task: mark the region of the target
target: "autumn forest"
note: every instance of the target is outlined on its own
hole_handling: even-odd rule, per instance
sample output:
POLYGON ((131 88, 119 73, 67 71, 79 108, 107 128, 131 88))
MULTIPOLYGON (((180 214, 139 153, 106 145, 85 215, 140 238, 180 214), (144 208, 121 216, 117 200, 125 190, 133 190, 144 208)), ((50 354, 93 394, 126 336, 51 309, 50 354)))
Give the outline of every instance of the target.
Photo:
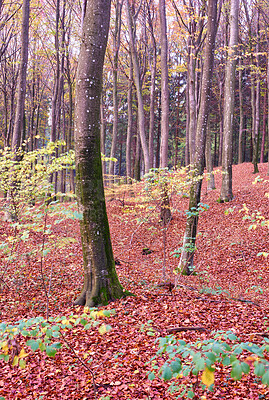
POLYGON ((269 395, 269 249, 269 1, 262 0, 0 0, 0 400, 34 399, 149 400, 190 399, 267 399, 269 395))

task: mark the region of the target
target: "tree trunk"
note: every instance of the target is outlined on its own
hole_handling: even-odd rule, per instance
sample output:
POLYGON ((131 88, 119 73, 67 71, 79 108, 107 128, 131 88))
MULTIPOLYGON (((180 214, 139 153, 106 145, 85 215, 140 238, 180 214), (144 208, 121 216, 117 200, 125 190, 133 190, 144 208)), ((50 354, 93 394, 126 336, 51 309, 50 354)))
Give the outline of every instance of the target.
POLYGON ((17 94, 17 104, 16 108, 15 117, 14 127, 12 139, 12 151, 16 152, 21 145, 22 137, 24 126, 24 113, 25 107, 26 85, 26 79, 28 59, 29 33, 29 26, 30 4, 30 0, 24 0, 23 3, 22 29, 21 32, 21 57, 20 61, 18 81, 17 94))
POLYGON ((112 31, 113 39, 113 127, 111 149, 110 153, 109 170, 109 175, 110 184, 114 183, 114 170, 115 162, 111 160, 116 157, 116 150, 118 131, 118 116, 119 112, 118 97, 118 63, 120 44, 121 24, 121 20, 122 4, 117 0, 115 7, 115 25, 113 33, 112 31))
POLYGON ((134 74, 134 79, 136 88, 138 105, 138 119, 139 131, 142 148, 144 160, 145 168, 145 173, 148 173, 149 169, 149 153, 148 146, 146 138, 145 124, 144 105, 142 90, 141 76, 140 71, 138 60, 137 51, 135 46, 135 42, 134 21, 130 4, 129 0, 127 0, 127 21, 130 41, 129 43, 133 62, 134 74))
POLYGON ((217 0, 208 0, 208 6, 207 35, 205 48, 203 73, 202 80, 200 106, 197 122, 196 141, 196 148, 193 173, 194 180, 191 186, 190 192, 189 207, 183 243, 183 249, 178 267, 178 271, 188 275, 192 273, 193 267, 193 260, 195 249, 195 245, 198 222, 200 197, 201 193, 202 179, 200 178, 203 174, 204 170, 205 147, 207 123, 209 110, 209 103, 211 84, 214 56, 214 50, 217 27, 217 0))
POLYGON ((123 289, 119 282, 116 272, 111 243, 104 194, 100 149, 100 99, 102 91, 102 74, 109 27, 111 1, 107 0, 93 0, 87 4, 83 27, 82 42, 78 64, 75 112, 75 140, 76 162, 77 190, 79 209, 82 214, 82 219, 80 223, 84 265, 84 285, 81 293, 74 304, 90 306, 101 304, 105 304, 109 301, 124 295, 123 289))
POLYGON ((133 97, 133 90, 132 92, 133 84, 133 69, 132 58, 130 54, 129 80, 128 87, 127 101, 128 111, 128 123, 127 128, 126 149, 126 167, 127 183, 130 183, 131 171, 131 142, 132 138, 133 122, 133 107, 132 103, 133 97))
POLYGON ((206 161, 207 177, 207 190, 212 190, 216 189, 215 185, 215 181, 213 171, 212 159, 211 144, 211 137, 210 124, 208 119, 208 122, 206 136, 206 142, 205 157, 206 161))
POLYGON ((230 23, 230 36, 225 72, 224 110, 224 124, 223 141, 222 164, 222 183, 220 197, 220 202, 226 202, 231 201, 233 197, 232 188, 232 149, 233 129, 234 107, 234 99, 235 77, 237 58, 238 36, 238 26, 239 4, 239 0, 231 0, 230 23))
POLYGON ((148 7, 148 11, 149 27, 151 36, 152 44, 151 48, 152 52, 152 60, 150 64, 151 77, 150 94, 150 110, 149 133, 149 167, 153 169, 154 146, 154 141, 155 119, 155 101, 156 97, 155 93, 156 89, 156 78, 157 60, 157 56, 156 43, 154 35, 153 24, 149 6, 148 7))
POLYGON ((241 164, 243 161, 243 133, 244 121, 243 106, 243 102, 242 83, 242 56, 240 56, 239 63, 239 111, 239 116, 240 120, 239 125, 239 138, 238 157, 238 164, 241 164))
POLYGON ((266 114, 267 96, 267 88, 266 88, 263 101, 263 121, 262 134, 261 151, 260 159, 260 163, 263 163, 264 161, 264 152, 266 132, 266 114))
POLYGON ((160 16, 161 36, 161 100, 161 137, 160 160, 160 167, 165 169, 168 165, 168 147, 169 125, 169 99, 168 76, 168 53, 167 30, 165 0, 159 0, 159 12, 160 16))

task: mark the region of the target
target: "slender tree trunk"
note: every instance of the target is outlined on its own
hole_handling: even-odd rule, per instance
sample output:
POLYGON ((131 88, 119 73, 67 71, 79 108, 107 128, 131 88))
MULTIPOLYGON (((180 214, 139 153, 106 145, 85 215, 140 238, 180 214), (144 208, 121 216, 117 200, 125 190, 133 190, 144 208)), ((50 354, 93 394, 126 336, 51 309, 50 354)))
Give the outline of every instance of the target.
POLYGON ((112 184, 114 180, 114 169, 115 163, 111 158, 115 158, 118 132, 118 116, 119 112, 118 91, 118 62, 120 45, 121 25, 122 1, 120 4, 119 0, 116 0, 115 19, 115 25, 113 33, 113 94, 113 127, 111 149, 110 153, 109 170, 109 176, 110 184, 112 184))
POLYGON ((149 134, 149 168, 153 168, 154 145, 154 141, 155 119, 155 103, 156 97, 155 93, 156 89, 156 80, 157 58, 157 53, 152 20, 149 8, 148 7, 149 21, 149 25, 152 43, 151 47, 152 53, 152 60, 150 66, 151 74, 150 97, 150 111, 149 134))
POLYGON ((21 32, 21 40, 22 44, 21 49, 21 57, 20 61, 18 81, 17 94, 17 104, 16 108, 15 117, 14 127, 12 139, 12 149, 15 153, 21 145, 22 137, 24 126, 25 97, 26 95, 26 79, 28 59, 29 33, 29 27, 30 5, 30 0, 24 0, 23 3, 22 29, 21 32))
POLYGON ((120 297, 124 294, 116 273, 109 230, 104 194, 100 148, 100 101, 102 90, 102 74, 109 27, 111 1, 107 0, 93 0, 88 2, 84 19, 81 49, 78 64, 75 109, 75 140, 76 162, 77 190, 79 209, 82 215, 82 219, 80 223, 84 265, 84 285, 81 293, 74 304, 90 306, 96 305, 120 297))
POLYGON ((259 142, 260 126, 260 70, 259 72, 260 64, 260 58, 259 54, 260 48, 259 21, 259 11, 258 11, 257 32, 256 57, 256 72, 256 87, 255 102, 256 100, 255 109, 256 114, 255 117, 255 126, 253 140, 253 157, 254 173, 259 173, 258 166, 259 142))
POLYGON ((189 204, 189 209, 183 242, 183 251, 182 251, 178 270, 184 274, 191 274, 193 269, 193 260, 195 249, 195 245, 198 222, 199 212, 198 207, 200 200, 202 181, 201 177, 204 171, 205 146, 206 140, 206 132, 209 108, 208 98, 210 97, 211 84, 214 56, 214 50, 217 27, 217 0, 209 0, 208 5, 207 36, 206 40, 201 92, 200 106, 197 123, 196 142, 196 148, 193 175, 194 180, 191 186, 189 204))
POLYGON ((210 122, 208 118, 208 122, 206 136, 206 142, 205 157, 206 161, 207 177, 207 188, 208 190, 212 190, 216 189, 215 185, 215 181, 213 171, 212 159, 211 144, 211 139, 210 122))
POLYGON ((128 28, 130 40, 130 46, 133 63, 134 73, 134 79, 136 88, 138 105, 138 121, 140 138, 143 152, 145 168, 145 173, 148 173, 149 169, 149 151, 147 142, 146 138, 145 125, 144 104, 142 90, 141 76, 139 66, 137 52, 135 45, 135 41, 134 22, 131 8, 129 0, 127 0, 127 18, 128 28))
MULTIPOLYGON (((104 113, 103 96, 101 94, 100 103, 100 148, 101 152, 105 157, 105 148, 106 130, 106 124, 105 120, 104 113)), ((106 174, 106 160, 102 161, 102 171, 104 178, 106 174)))
POLYGON ((133 97, 133 90, 132 92, 133 84, 133 69, 132 58, 130 54, 129 80, 128 87, 127 101, 128 109, 128 122, 127 129, 126 150, 126 167, 127 183, 130 183, 131 171, 131 142, 132 138, 133 122, 133 103, 132 105, 133 97))
POLYGON ((238 33, 239 0, 231 0, 230 23, 230 36, 225 72, 225 82, 224 105, 224 133, 223 142, 222 165, 222 183, 220 197, 220 202, 226 202, 232 200, 233 196, 232 189, 232 150, 233 130, 234 108, 234 99, 235 77, 236 65, 237 61, 238 33))
POLYGON ((266 132, 266 121, 267 117, 266 113, 267 97, 267 87, 266 89, 263 101, 263 121, 262 134, 261 151, 260 159, 260 163, 263 163, 264 161, 265 142, 266 132))
MULTIPOLYGON (((267 122, 268 138, 267 142, 268 160, 268 168, 267 175, 269 175, 269 56, 267 56, 267 92, 268 100, 267 102, 268 106, 267 111, 268 109, 267 122)), ((269 40, 267 40, 267 52, 269 55, 269 40)))
POLYGON ((159 0, 159 12, 160 16, 161 36, 161 137, 160 160, 160 164, 161 168, 166 168, 168 165, 168 148, 169 126, 169 99, 168 76, 168 51, 167 30, 166 11, 165 4, 165 0, 159 0))
POLYGON ((239 137, 238 156, 238 162, 240 165, 243 161, 243 132, 244 122, 243 105, 243 101, 242 82, 242 58, 240 55, 239 64, 239 115, 240 120, 239 125, 239 137))

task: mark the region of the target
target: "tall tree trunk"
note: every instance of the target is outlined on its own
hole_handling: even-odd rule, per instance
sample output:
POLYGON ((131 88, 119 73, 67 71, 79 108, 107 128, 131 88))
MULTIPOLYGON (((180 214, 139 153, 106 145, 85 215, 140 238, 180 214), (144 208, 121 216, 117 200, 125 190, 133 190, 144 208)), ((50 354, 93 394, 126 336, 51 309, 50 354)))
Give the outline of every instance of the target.
POLYGON ((144 160, 145 168, 145 173, 148 173, 149 169, 149 151, 147 142, 146 137, 145 124, 144 105, 142 89, 141 76, 139 67, 138 58, 137 52, 135 44, 135 30, 134 21, 130 4, 129 0, 127 0, 127 19, 130 42, 129 43, 133 62, 134 74, 134 78, 136 89, 138 105, 138 119, 139 131, 142 148, 144 160))
POLYGON ((264 161, 265 142, 266 132, 266 121, 267 117, 266 113, 267 97, 267 88, 266 88, 263 100, 263 121, 262 134, 261 151, 260 159, 260 163, 263 163, 264 161))
MULTIPOLYGON (((104 110, 103 97, 101 94, 100 103, 100 148, 101 152, 105 157, 105 149, 106 131, 106 123, 104 115, 104 110)), ((104 177, 107 178, 105 177, 106 173, 106 162, 104 159, 102 162, 102 172, 104 177)))
POLYGON ((154 141, 155 119, 155 106, 156 94, 155 96, 156 88, 156 78, 157 60, 157 56, 156 41, 154 35, 153 24, 149 5, 148 8, 148 12, 149 28, 151 36, 151 42, 152 40, 151 49, 152 53, 150 55, 152 59, 150 65, 151 76, 150 95, 150 110, 149 133, 149 167, 153 169, 154 146, 154 141))
POLYGON ((208 4, 207 35, 204 56, 204 63, 202 80, 200 106, 197 123, 196 142, 196 148, 193 173, 194 180, 191 186, 190 192, 189 207, 183 243, 183 249, 178 267, 178 271, 184 274, 191 274, 193 269, 193 260, 195 249, 195 245, 199 213, 198 206, 200 202, 202 179, 198 179, 203 175, 204 169, 205 148, 206 138, 206 134, 209 106, 208 98, 210 97, 210 93, 214 56, 214 50, 217 27, 217 8, 218 0, 209 0, 208 4))
POLYGON ((109 168, 109 176, 110 184, 112 184, 114 180, 114 169, 115 163, 111 158, 115 158, 118 132, 118 116, 119 112, 118 91, 118 62, 120 45, 121 25, 122 2, 116 0, 115 11, 115 25, 113 33, 112 31, 113 39, 113 124, 112 139, 110 155, 109 168))
POLYGON ((244 120, 243 105, 243 101, 242 82, 242 56, 240 56, 239 63, 239 111, 239 116, 240 120, 239 125, 239 137, 238 156, 238 162, 240 165, 243 161, 243 134, 244 120))
POLYGON ((127 183, 130 183, 131 171, 131 142, 132 138, 133 122, 133 107, 132 103, 133 99, 133 90, 132 92, 133 84, 133 69, 132 58, 130 54, 129 78, 127 99, 128 113, 127 138, 126 139, 126 167, 127 183))
POLYGON ((207 188, 208 190, 212 190, 216 189, 215 184, 215 180, 213 172, 212 156, 211 147, 211 139, 210 122, 208 118, 207 130, 206 135, 206 144, 205 155, 207 174, 207 188))
POLYGON ((12 139, 12 149, 15 153, 21 145, 24 126, 25 96, 26 98, 26 79, 28 59, 29 33, 29 27, 30 5, 30 0, 24 0, 23 3, 22 28, 21 33, 21 56, 20 61, 18 81, 17 94, 17 103, 16 107, 14 127, 12 139))
POLYGON ((236 65, 237 61, 238 33, 239 0, 231 0, 230 23, 230 36, 225 72, 225 81, 224 104, 224 128, 223 141, 222 164, 222 183, 220 197, 220 202, 227 202, 233 199, 232 186, 232 150, 233 130, 234 108, 234 99, 235 77, 236 65))
POLYGON ((267 92, 268 100, 267 102, 268 106, 267 110, 268 110, 267 120, 267 124, 268 136, 267 142, 268 160, 268 168, 267 175, 269 175, 269 40, 267 39, 267 73, 267 92))
POLYGON ((104 194, 100 148, 100 99, 102 91, 102 74, 109 27, 111 2, 107 0, 93 0, 88 2, 84 19, 81 49, 78 63, 75 110, 75 140, 76 162, 77 190, 79 209, 82 214, 82 219, 80 223, 84 265, 84 285, 81 293, 74 304, 90 306, 106 303, 110 300, 121 297, 124 293, 116 273, 109 230, 104 194))
POLYGON ((159 0, 159 12, 160 16, 161 36, 161 100, 161 137, 160 160, 160 164, 161 168, 166 168, 168 165, 168 147, 169 125, 169 99, 168 76, 168 51, 167 30, 166 11, 165 4, 165 0, 159 0))
POLYGON ((259 20, 259 10, 256 12, 258 13, 257 18, 257 30, 256 57, 256 88, 255 101, 256 99, 255 110, 256 113, 255 118, 255 126, 253 138, 253 157, 254 173, 259 173, 258 166, 259 143, 260 125, 260 71, 260 58, 259 54, 260 48, 260 34, 259 29, 260 31, 259 20))

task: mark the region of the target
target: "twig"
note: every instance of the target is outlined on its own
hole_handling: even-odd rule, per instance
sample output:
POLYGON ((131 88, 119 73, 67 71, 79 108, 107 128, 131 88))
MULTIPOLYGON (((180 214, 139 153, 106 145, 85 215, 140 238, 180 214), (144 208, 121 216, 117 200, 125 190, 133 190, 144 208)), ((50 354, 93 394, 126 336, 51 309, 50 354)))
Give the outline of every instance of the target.
POLYGON ((60 331, 61 337, 62 335, 63 340, 67 346, 71 351, 74 355, 79 361, 90 373, 92 377, 93 386, 94 392, 94 396, 95 400, 96 400, 97 397, 96 396, 98 392, 97 393, 97 388, 93 371, 92 370, 81 358, 82 357, 79 357, 75 351, 69 344, 65 338, 64 334, 61 332, 60 331))
POLYGON ((167 332, 169 333, 178 332, 192 331, 202 331, 202 332, 207 330, 207 329, 201 326, 185 327, 181 326, 179 327, 175 327, 167 328, 167 332))

